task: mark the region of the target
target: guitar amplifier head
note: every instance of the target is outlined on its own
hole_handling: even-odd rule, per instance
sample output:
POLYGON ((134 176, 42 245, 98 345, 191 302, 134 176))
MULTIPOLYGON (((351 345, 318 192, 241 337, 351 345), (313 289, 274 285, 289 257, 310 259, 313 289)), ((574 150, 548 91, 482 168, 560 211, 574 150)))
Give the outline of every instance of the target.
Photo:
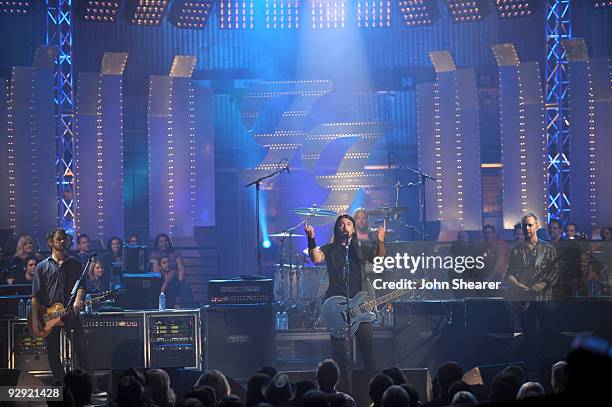
POLYGON ((210 280, 208 284, 208 291, 209 301, 211 305, 248 304, 269 304, 273 302, 274 298, 273 287, 273 279, 254 279, 252 280, 238 279, 232 280, 210 280))

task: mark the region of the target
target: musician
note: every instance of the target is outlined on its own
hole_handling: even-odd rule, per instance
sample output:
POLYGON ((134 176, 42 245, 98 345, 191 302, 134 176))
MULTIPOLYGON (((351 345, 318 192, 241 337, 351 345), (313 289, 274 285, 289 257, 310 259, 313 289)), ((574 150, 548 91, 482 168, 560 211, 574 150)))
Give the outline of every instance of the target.
MULTIPOLYGON (((358 238, 354 220, 349 214, 342 214, 335 220, 333 241, 317 248, 315 240, 315 231, 313 226, 306 223, 304 229, 308 239, 308 252, 311 260, 315 263, 326 263, 329 280, 329 287, 324 298, 335 296, 346 296, 345 282, 344 277, 345 250, 348 239, 349 251, 349 293, 351 297, 366 289, 366 262, 372 262, 375 256, 385 256, 384 242, 386 231, 386 222, 377 229, 377 242, 368 243, 361 243, 358 238)), ((376 365, 375 356, 373 352, 372 323, 361 323, 355 334, 363 357, 365 369, 375 369, 376 365)), ((345 340, 331 337, 333 354, 333 358, 337 361, 342 371, 346 372, 347 361, 346 359, 345 340)))
POLYGON ((525 239, 513 247, 510 253, 505 278, 507 285, 515 292, 514 299, 528 301, 528 308, 523 312, 519 314, 519 320, 523 330, 524 348, 528 361, 535 362, 538 355, 544 348, 544 340, 550 339, 554 332, 555 326, 554 321, 553 288, 559 277, 559 273, 556 249, 550 244, 538 239, 537 232, 540 226, 536 214, 528 213, 522 217, 521 223, 525 239))
MULTIPOLYGON (((62 229, 57 229, 47 234, 47 242, 52 254, 38 264, 34 274, 32 292, 32 330, 35 336, 42 336, 42 331, 40 325, 39 312, 41 307, 49 307, 56 303, 62 303, 65 307, 70 298, 71 291, 75 283, 81 275, 82 267, 80 261, 76 258, 68 256, 68 251, 71 244, 71 237, 62 229)), ((89 356, 86 350, 81 326, 78 316, 78 312, 82 307, 83 296, 86 290, 84 284, 78 290, 73 306, 74 312, 66 315, 63 329, 69 329, 73 331, 72 341, 81 369, 90 371, 89 356)), ((48 360, 55 380, 63 381, 65 372, 60 360, 60 327, 56 325, 45 339, 48 355, 48 360)))
POLYGON ((376 232, 371 232, 370 229, 368 215, 366 209, 361 207, 356 209, 353 215, 355 222, 355 227, 357 234, 358 239, 361 241, 366 241, 368 242, 376 240, 376 232))

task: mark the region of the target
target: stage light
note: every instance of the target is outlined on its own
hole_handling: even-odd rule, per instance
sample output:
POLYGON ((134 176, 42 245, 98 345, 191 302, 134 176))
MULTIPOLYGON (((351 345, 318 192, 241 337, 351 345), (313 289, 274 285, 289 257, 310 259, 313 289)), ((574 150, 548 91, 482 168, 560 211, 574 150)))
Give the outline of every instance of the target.
POLYGON ((391 0, 359 0, 357 7, 358 27, 372 28, 381 27, 390 27, 391 23, 391 0))
POLYGON ((299 28, 299 11, 301 0, 266 0, 266 29, 295 29, 299 28))
POLYGON ((312 27, 313 29, 320 28, 345 28, 346 6, 346 0, 311 0, 312 27))
POLYGON ((496 7, 498 14, 500 18, 508 18, 525 16, 529 16, 533 14, 533 1, 525 0, 496 0, 496 7))
POLYGON ((28 0, 0 0, 0 14, 26 14, 31 10, 32 1, 28 0))
POLYGON ((612 1, 610 0, 605 1, 599 0, 593 0, 593 2, 592 3, 594 8, 608 8, 612 7, 612 1))
POLYGON ((88 0, 81 3, 81 10, 83 17, 86 21, 101 22, 115 22, 117 17, 120 5, 120 1, 108 1, 88 0))
POLYGON ((127 2, 125 11, 125 15, 130 24, 150 26, 159 26, 164 15, 168 4, 168 0, 132 0, 127 2))
POLYGON ((432 23, 433 19, 433 9, 432 2, 427 0, 403 0, 397 2, 405 25, 408 26, 427 25, 432 23))
POLYGON ((218 5, 220 24, 221 29, 254 29, 254 1, 250 0, 221 0, 218 5))
POLYGON ((482 7, 481 1, 477 1, 473 0, 472 1, 458 0, 445 0, 450 14, 454 22, 469 22, 478 21, 483 18, 482 7))
POLYGON ((169 13, 169 21, 179 28, 194 29, 204 29, 208 22, 212 8, 212 0, 199 1, 179 0, 175 0, 171 10, 169 13))
POLYGON ((267 249, 271 247, 271 243, 270 240, 264 240, 262 244, 263 248, 266 248, 267 249))

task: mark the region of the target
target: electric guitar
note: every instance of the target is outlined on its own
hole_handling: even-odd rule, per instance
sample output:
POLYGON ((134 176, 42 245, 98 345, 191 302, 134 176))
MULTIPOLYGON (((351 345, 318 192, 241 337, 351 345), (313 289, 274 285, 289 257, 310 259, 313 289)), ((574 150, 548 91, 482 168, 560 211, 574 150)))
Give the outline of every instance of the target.
MULTIPOLYGON (((50 308, 39 307, 39 322, 42 333, 39 335, 35 335, 34 333, 32 317, 32 311, 28 314, 27 323, 28 328, 32 337, 39 337, 43 338, 49 335, 53 327, 58 326, 63 326, 64 324, 61 318, 73 310, 66 309, 62 303, 54 303, 50 308)), ((116 294, 111 291, 107 291, 99 296, 83 302, 83 307, 90 305, 93 305, 111 298, 116 294)))
POLYGON ((343 296, 332 296, 325 301, 322 307, 321 314, 321 318, 325 326, 330 332, 331 336, 342 339, 346 339, 348 335, 353 336, 361 323, 366 322, 371 322, 376 319, 376 315, 373 311, 378 305, 392 301, 408 293, 411 290, 398 290, 375 299, 371 301, 366 301, 367 292, 364 291, 360 292, 350 299, 348 299, 348 309, 351 325, 349 334, 347 326, 347 298, 343 296))

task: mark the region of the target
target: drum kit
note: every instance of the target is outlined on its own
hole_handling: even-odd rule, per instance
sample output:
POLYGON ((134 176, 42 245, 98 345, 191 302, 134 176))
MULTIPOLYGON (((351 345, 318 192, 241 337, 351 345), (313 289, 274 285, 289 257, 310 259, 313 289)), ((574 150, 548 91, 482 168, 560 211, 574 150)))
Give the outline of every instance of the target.
MULTIPOLYGON (((279 233, 272 234, 268 236, 280 239, 279 261, 274 268, 274 290, 275 300, 279 308, 291 314, 291 321, 293 326, 301 328, 311 328, 320 326, 319 316, 323 298, 329 284, 327 270, 325 265, 312 263, 308 254, 308 249, 298 251, 295 245, 295 239, 305 237, 303 233, 298 233, 298 229, 307 222, 309 223, 324 224, 333 222, 338 214, 336 212, 313 205, 312 206, 295 208, 290 211, 304 219, 298 224, 279 233)), ((384 206, 367 212, 368 217, 386 220, 388 225, 392 222, 396 222, 410 230, 415 229, 400 220, 399 215, 406 211, 407 207, 391 206, 384 206)), ((387 227, 387 233, 392 235, 395 231, 387 227)))

